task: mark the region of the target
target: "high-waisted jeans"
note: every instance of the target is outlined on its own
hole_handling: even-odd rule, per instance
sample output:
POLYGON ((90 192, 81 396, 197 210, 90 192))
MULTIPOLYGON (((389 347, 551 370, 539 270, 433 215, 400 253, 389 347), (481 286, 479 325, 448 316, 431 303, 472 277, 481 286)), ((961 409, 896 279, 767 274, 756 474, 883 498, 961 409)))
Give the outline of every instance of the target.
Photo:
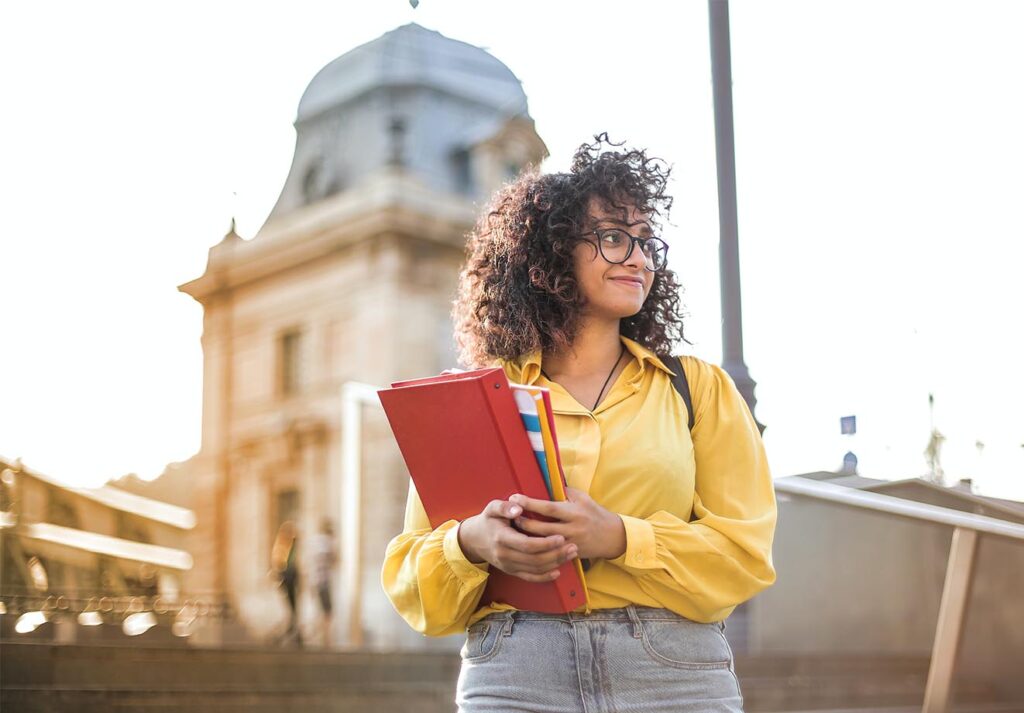
POLYGON ((502 612, 489 615, 470 627, 461 653, 462 664, 457 691, 458 710, 462 713, 527 711, 531 713, 689 713, 741 713, 743 701, 723 623, 697 623, 664 609, 629 606, 625 608, 594 610, 590 615, 571 613, 502 612))

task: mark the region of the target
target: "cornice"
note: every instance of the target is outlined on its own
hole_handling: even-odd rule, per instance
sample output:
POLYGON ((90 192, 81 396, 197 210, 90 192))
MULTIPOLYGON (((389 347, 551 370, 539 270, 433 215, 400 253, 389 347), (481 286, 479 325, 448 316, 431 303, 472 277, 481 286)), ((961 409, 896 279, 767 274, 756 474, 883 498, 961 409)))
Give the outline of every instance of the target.
POLYGON ((253 239, 246 241, 225 241, 211 248, 207 268, 202 276, 179 286, 179 290, 204 303, 215 295, 317 259, 349 246, 383 234, 407 235, 461 249, 478 209, 468 198, 434 191, 422 181, 390 168, 378 173, 356 188, 266 223, 253 239))

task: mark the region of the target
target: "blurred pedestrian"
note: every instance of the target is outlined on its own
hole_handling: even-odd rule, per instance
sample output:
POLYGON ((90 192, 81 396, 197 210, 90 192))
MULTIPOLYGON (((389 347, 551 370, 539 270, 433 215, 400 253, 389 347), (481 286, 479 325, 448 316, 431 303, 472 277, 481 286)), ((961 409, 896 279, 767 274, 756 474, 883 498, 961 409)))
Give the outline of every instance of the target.
POLYGON ((283 643, 293 639, 300 648, 303 644, 298 619, 298 597, 299 577, 297 544, 297 531, 293 521, 285 521, 280 525, 271 553, 271 561, 272 573, 285 594, 289 610, 289 619, 287 628, 279 640, 283 643))
POLYGON ((313 545, 314 569, 314 580, 321 611, 321 618, 320 627, 323 633, 323 646, 330 647, 330 632, 332 616, 332 592, 331 587, 338 558, 332 522, 329 518, 324 518, 321 524, 320 530, 314 538, 313 545))

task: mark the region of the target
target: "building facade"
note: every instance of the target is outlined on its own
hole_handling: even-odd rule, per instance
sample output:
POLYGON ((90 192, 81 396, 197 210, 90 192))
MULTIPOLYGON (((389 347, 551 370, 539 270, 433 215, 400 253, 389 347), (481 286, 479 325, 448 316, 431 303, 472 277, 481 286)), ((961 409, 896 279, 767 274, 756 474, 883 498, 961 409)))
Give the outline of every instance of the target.
POLYGON ((395 380, 435 373, 456 363, 450 312, 467 235, 485 200, 497 187, 546 155, 546 148, 534 130, 522 86, 510 70, 486 52, 411 23, 335 59, 314 77, 299 103, 293 164, 272 213, 255 237, 245 241, 232 230, 210 252, 205 274, 179 288, 204 305, 202 449, 184 466, 197 518, 191 588, 221 593, 255 638, 269 638, 284 625, 284 597, 268 574, 271 544, 282 522, 297 523, 302 587, 300 611, 305 627, 315 627, 317 605, 309 582, 313 564, 309 544, 323 519, 332 520, 343 559, 334 576, 336 612, 331 640, 354 647, 379 648, 431 646, 406 628, 381 592, 378 575, 386 544, 401 528, 409 478, 382 412, 371 403, 358 409, 358 454, 344 452, 341 395, 345 383, 385 386, 395 380), (359 482, 342 485, 343 461, 360 455, 359 482))
MULTIPOLYGON (((0 611, 0 636, 9 637, 16 631, 18 637, 66 643, 97 640, 123 641, 122 627, 126 618, 134 613, 150 612, 146 640, 170 640, 174 621, 189 619, 178 635, 203 637, 200 624, 192 614, 194 600, 183 589, 194 560, 183 545, 196 522, 191 510, 112 487, 72 488, 19 462, 0 460, 0 611)), ((203 605, 204 615, 209 613, 208 602, 203 605)))

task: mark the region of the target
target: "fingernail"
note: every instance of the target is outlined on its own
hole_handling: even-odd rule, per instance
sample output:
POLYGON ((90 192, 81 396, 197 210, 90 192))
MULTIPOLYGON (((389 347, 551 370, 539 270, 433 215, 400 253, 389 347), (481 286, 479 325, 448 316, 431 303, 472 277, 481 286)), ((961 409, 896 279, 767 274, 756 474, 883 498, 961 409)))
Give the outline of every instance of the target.
POLYGON ((510 511, 512 516, 514 517, 519 515, 522 509, 518 506, 512 506, 511 510, 510 511))
POLYGON ((552 579, 556 579, 560 576, 560 572, 559 570, 555 570, 552 575, 552 579))

